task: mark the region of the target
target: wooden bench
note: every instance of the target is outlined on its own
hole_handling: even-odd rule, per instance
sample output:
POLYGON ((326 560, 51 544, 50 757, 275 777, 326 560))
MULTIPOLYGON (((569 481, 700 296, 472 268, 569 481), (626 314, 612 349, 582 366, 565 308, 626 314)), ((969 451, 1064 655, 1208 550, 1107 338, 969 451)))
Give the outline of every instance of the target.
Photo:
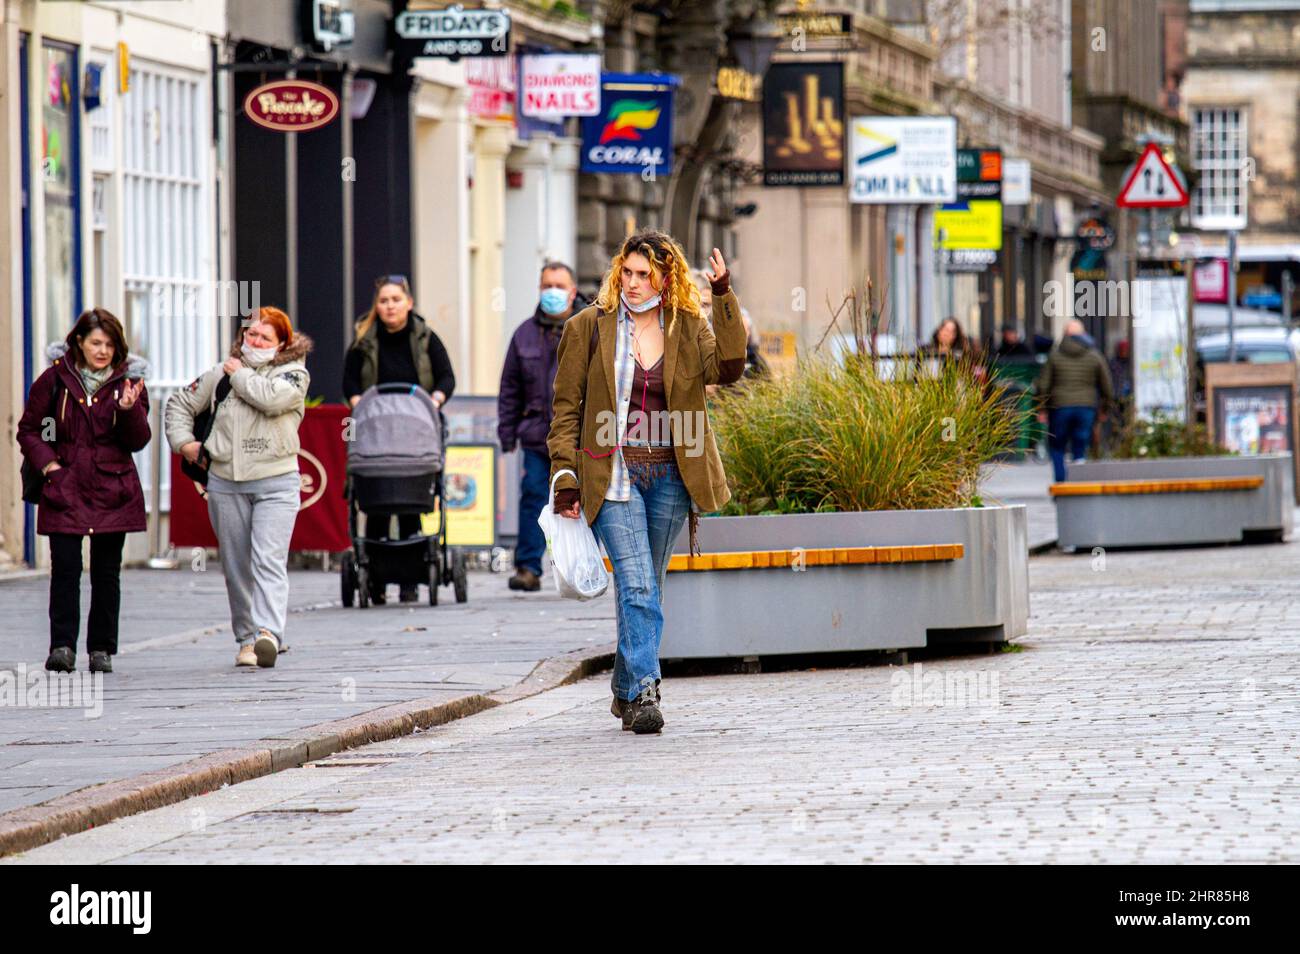
POLYGON ((1051 496, 1055 497, 1205 492, 1220 492, 1256 489, 1264 485, 1265 479, 1261 474, 1249 476, 1147 480, 1117 480, 1064 482, 1051 484, 1049 488, 1051 496))
MULTIPOLYGON (((799 565, 806 567, 844 565, 877 565, 949 561, 963 559, 964 544, 936 544, 932 545, 881 546, 873 547, 793 549, 707 553, 696 556, 676 553, 669 558, 668 572, 682 572, 762 568, 778 568, 799 565)), ((604 562, 607 570, 613 571, 610 561, 606 556, 604 562)))

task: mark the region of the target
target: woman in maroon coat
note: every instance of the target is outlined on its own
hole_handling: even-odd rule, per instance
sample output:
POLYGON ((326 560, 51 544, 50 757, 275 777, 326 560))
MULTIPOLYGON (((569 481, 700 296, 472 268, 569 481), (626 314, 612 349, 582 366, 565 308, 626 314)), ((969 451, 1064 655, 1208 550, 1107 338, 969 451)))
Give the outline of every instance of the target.
POLYGON ((26 461, 44 475, 36 531, 49 537, 52 565, 50 595, 51 650, 45 669, 72 672, 80 623, 80 587, 83 536, 91 537, 91 603, 86 636, 91 672, 112 672, 111 656, 117 652, 121 559, 126 533, 146 530, 144 497, 131 454, 149 443, 148 402, 143 379, 147 364, 129 355, 121 323, 108 311, 98 308, 83 313, 64 343, 55 343, 46 351, 53 364, 33 383, 16 435, 26 461))

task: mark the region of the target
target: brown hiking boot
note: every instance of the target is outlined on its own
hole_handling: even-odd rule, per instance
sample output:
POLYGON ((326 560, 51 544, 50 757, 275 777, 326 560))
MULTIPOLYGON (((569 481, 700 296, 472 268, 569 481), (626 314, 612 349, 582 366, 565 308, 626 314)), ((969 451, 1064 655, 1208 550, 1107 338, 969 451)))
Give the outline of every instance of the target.
POLYGON ((531 592, 539 591, 541 587, 540 577, 526 568, 521 567, 516 569, 514 576, 508 582, 508 587, 512 590, 531 592))
POLYGON ((247 643, 240 646, 237 654, 236 663, 237 667, 257 667, 257 660, 252 643, 247 643))
POLYGON ((622 715, 623 730, 629 730, 637 734, 652 734, 661 732, 664 721, 659 705, 660 696, 657 684, 654 688, 646 688, 636 699, 625 702, 622 715))

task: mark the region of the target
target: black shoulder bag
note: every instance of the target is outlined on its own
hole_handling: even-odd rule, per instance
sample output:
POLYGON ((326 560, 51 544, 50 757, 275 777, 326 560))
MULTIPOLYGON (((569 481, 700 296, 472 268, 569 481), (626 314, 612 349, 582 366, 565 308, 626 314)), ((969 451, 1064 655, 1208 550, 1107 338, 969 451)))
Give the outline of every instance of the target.
POLYGON ((215 399, 209 408, 195 415, 192 427, 195 439, 201 444, 196 462, 191 462, 181 454, 181 470, 185 476, 205 487, 208 482, 210 458, 204 446, 212 428, 217 409, 231 390, 230 375, 224 375, 215 388, 215 399))

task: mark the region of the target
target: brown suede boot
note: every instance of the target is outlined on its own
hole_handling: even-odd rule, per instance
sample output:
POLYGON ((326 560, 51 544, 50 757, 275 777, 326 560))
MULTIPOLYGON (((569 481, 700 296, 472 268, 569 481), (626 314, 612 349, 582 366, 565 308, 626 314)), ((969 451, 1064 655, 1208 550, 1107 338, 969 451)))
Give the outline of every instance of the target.
POLYGON ((512 590, 531 592, 539 591, 541 587, 540 577, 526 568, 521 567, 516 569, 514 576, 508 582, 508 587, 512 590))

